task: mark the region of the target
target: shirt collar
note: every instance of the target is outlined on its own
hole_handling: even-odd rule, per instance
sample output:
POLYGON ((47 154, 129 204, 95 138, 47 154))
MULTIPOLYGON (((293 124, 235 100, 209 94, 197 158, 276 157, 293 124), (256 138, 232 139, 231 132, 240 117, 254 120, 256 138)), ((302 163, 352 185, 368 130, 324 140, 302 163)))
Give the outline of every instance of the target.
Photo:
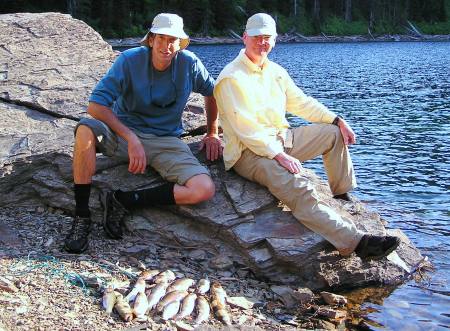
POLYGON ((269 62, 270 62, 268 58, 267 57, 263 63, 262 68, 251 61, 245 53, 245 49, 241 49, 240 53, 239 54, 240 61, 243 62, 246 67, 253 72, 260 72, 268 66, 269 62))

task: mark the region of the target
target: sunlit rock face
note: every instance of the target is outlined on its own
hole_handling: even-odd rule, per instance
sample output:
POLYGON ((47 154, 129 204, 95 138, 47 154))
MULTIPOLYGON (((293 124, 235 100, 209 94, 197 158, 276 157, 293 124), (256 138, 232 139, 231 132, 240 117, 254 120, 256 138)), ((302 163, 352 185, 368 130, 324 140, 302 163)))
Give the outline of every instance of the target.
MULTIPOLYGON (((117 55, 99 34, 82 22, 63 14, 47 13, 43 14, 0 14, 0 207, 23 204, 44 204, 71 212, 74 208, 71 156, 73 141, 73 129, 79 118, 86 115, 87 100, 92 89, 107 70, 117 55)), ((254 273, 275 283, 306 286, 312 289, 357 287, 372 284, 389 284, 401 282, 422 260, 421 254, 398 229, 390 231, 402 237, 402 244, 392 256, 378 261, 363 261, 354 255, 342 259, 336 250, 322 238, 299 223, 265 188, 241 178, 232 171, 226 172, 221 162, 210 163, 206 161, 202 152, 198 152, 198 145, 205 128, 202 98, 193 94, 183 119, 187 134, 184 138, 196 155, 209 169, 216 186, 216 194, 212 200, 193 206, 153 207, 134 213, 127 222, 130 231, 140 233, 145 244, 146 233, 151 232, 182 245, 214 250, 229 258, 233 263, 247 265, 254 273)), ((150 168, 145 175, 130 175, 125 164, 99 156, 93 183, 91 206, 95 220, 100 220, 101 210, 97 199, 99 191, 120 188, 124 190, 154 186, 161 182, 161 178, 150 168)), ((377 213, 369 211, 359 202, 344 204, 332 198, 327 184, 310 171, 306 169, 304 175, 313 182, 320 197, 333 208, 354 221, 361 230, 376 234, 386 234, 384 224, 377 213)))

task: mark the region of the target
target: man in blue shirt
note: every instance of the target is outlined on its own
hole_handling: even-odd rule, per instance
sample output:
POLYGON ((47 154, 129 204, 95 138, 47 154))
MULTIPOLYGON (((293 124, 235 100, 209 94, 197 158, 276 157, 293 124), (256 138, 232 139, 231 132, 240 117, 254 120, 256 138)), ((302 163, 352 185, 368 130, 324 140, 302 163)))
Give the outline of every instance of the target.
POLYGON ((207 133, 202 142, 209 160, 216 160, 223 152, 218 132, 217 107, 213 96, 214 81, 199 59, 192 53, 186 50, 189 40, 183 29, 182 18, 174 14, 163 13, 156 16, 148 33, 141 42, 142 46, 125 51, 118 58, 108 72, 96 86, 89 100, 88 112, 93 118, 82 119, 76 127, 73 167, 75 200, 76 206, 72 228, 65 241, 65 250, 74 253, 80 253, 87 249, 91 224, 89 204, 92 177, 95 172, 96 151, 108 156, 129 160, 128 170, 134 174, 144 173, 147 165, 152 166, 168 182, 160 186, 136 191, 124 192, 120 190, 102 193, 101 200, 104 209, 103 224, 106 233, 113 239, 121 239, 123 234, 123 220, 128 211, 141 207, 153 205, 184 204, 193 204, 210 199, 214 194, 215 188, 208 171, 193 155, 187 145, 178 138, 183 132, 181 117, 191 91, 205 95, 205 105, 207 116, 207 133))

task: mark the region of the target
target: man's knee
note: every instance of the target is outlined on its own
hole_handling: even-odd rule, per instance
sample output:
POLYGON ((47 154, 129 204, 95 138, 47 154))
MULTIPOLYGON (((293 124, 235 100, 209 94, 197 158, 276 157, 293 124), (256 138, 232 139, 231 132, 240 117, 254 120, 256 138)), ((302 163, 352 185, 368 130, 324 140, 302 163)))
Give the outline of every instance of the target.
POLYGON ((75 135, 75 140, 76 142, 85 143, 94 143, 95 139, 95 136, 93 131, 89 126, 81 124, 77 127, 75 135))
POLYGON ((95 146, 95 137, 93 131, 87 126, 83 125, 79 125, 76 131, 75 136, 75 143, 73 157, 73 168, 74 182, 78 184, 86 184, 91 182, 91 179, 95 172, 96 153, 95 146))
POLYGON ((332 136, 333 136, 337 138, 342 139, 342 134, 339 127, 337 125, 329 124, 327 126, 328 131, 331 137, 332 136))
POLYGON ((336 144, 338 144, 343 141, 343 137, 341 132, 338 126, 331 124, 319 124, 321 127, 321 133, 322 137, 321 138, 324 144, 330 148, 336 144))
POLYGON ((197 175, 188 180, 186 185, 192 193, 192 198, 196 203, 209 200, 214 196, 215 192, 215 185, 210 176, 204 174, 197 175))
POLYGON ((215 185, 211 178, 207 175, 202 175, 205 177, 200 181, 199 182, 197 188, 197 196, 198 202, 205 201, 212 199, 215 193, 215 185))

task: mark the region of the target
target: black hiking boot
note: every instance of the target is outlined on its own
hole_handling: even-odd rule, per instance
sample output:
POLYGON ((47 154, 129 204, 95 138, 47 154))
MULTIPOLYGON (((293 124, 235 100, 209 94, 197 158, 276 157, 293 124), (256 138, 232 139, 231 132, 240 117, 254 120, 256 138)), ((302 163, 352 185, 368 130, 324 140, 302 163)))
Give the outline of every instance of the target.
POLYGON ((88 239, 91 229, 91 221, 90 217, 84 217, 76 216, 73 220, 72 227, 70 231, 65 240, 64 248, 67 252, 72 253, 78 254, 84 252, 88 247, 88 239))
POLYGON ((400 238, 393 236, 384 236, 364 235, 355 250, 355 252, 360 258, 365 259, 379 259, 388 255, 397 248, 401 241, 400 238))
POLYGON ((353 200, 352 196, 348 193, 344 193, 342 194, 341 194, 333 196, 333 198, 345 201, 352 202, 353 200))
POLYGON ((128 214, 128 210, 116 199, 113 191, 108 192, 102 192, 100 195, 100 201, 104 209, 103 214, 103 225, 104 229, 108 236, 112 239, 122 239, 123 235, 124 218, 128 214))

